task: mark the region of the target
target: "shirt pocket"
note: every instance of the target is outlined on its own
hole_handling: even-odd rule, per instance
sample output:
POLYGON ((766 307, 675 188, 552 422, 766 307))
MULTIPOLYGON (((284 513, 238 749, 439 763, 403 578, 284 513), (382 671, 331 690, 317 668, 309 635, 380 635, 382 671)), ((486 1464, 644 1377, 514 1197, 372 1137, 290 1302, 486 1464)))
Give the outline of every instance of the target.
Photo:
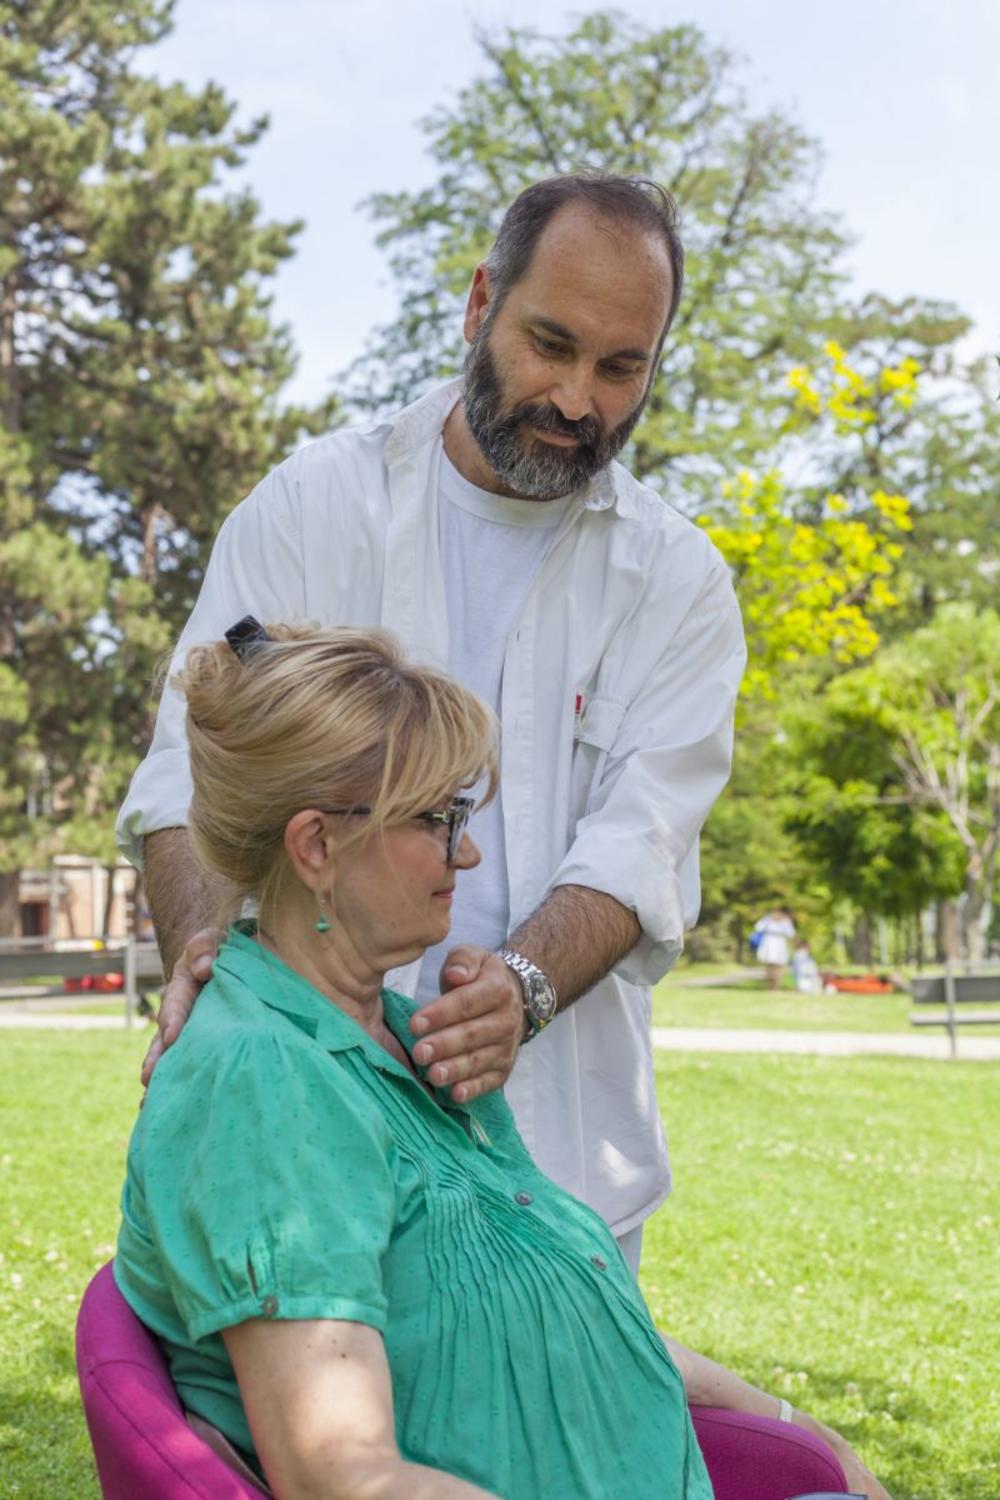
POLYGON ((587 814, 591 797, 601 779, 609 751, 614 743, 626 712, 626 705, 611 698, 595 696, 583 699, 581 709, 575 720, 570 791, 570 832, 571 836, 579 819, 587 814))

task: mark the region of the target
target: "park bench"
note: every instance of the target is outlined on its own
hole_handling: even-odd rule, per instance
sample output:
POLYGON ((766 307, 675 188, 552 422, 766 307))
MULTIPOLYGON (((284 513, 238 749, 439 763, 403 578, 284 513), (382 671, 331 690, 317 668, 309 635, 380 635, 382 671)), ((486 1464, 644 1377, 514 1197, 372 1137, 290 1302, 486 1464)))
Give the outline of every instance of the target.
MULTIPOLYGON (((130 1025, 141 1010, 145 991, 158 988, 162 984, 163 974, 159 952, 155 943, 139 943, 132 939, 116 944, 68 948, 54 945, 50 938, 0 940, 0 986, 12 986, 28 980, 47 978, 62 981, 117 973, 123 975, 125 1024, 130 1025)), ((41 997, 61 991, 41 989, 34 991, 41 997)))
POLYGON ((944 1016, 927 1016, 915 1011, 911 1012, 911 1024, 918 1026, 945 1026, 948 1031, 952 1056, 957 1055, 957 1027, 965 1025, 1000 1025, 1000 967, 976 972, 958 972, 952 963, 948 961, 942 974, 915 976, 910 982, 911 998, 916 1005, 944 1005, 946 1009, 944 1016), (995 1011, 970 1007, 991 1005, 999 1007, 995 1011))

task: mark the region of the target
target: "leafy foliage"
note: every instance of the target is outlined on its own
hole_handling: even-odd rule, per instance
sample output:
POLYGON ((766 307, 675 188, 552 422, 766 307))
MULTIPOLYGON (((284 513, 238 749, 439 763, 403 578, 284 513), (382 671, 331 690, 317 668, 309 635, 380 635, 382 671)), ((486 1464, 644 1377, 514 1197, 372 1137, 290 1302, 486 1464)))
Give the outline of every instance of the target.
POLYGON ((930 899, 963 893, 966 946, 973 959, 982 955, 982 921, 994 890, 1000 841, 1000 689, 996 665, 1000 655, 1000 615, 959 604, 943 606, 932 623, 886 648, 872 664, 852 671, 832 684, 812 714, 799 714, 795 744, 806 772, 795 830, 829 870, 849 876, 867 909, 887 913, 918 909, 930 899))
POLYGON ((0 751, 0 871, 74 847, 109 855, 111 818, 148 731, 147 695, 155 664, 191 607, 212 537, 225 513, 304 432, 329 423, 332 409, 309 413, 279 406, 279 393, 294 364, 289 334, 271 322, 268 282, 292 249, 298 225, 263 222, 251 194, 226 191, 226 179, 261 135, 267 121, 237 124, 235 107, 214 84, 196 92, 137 73, 134 50, 159 40, 170 27, 172 5, 161 0, 0 1, 0 711, 10 729, 0 751))
POLYGON ((376 333, 369 352, 354 369, 350 394, 359 405, 395 405, 461 364, 461 308, 472 271, 490 245, 503 211, 520 189, 539 178, 574 170, 598 169, 650 176, 674 192, 682 205, 688 258, 686 288, 645 418, 635 436, 630 465, 685 510, 703 507, 737 466, 753 464, 770 449, 785 414, 781 380, 790 364, 817 358, 835 312, 845 238, 833 220, 813 207, 812 190, 819 159, 816 144, 780 112, 753 113, 741 93, 735 61, 691 25, 648 29, 611 10, 585 16, 563 37, 516 29, 478 37, 487 71, 422 123, 437 176, 422 192, 375 193, 369 203, 401 294, 399 320, 376 333))

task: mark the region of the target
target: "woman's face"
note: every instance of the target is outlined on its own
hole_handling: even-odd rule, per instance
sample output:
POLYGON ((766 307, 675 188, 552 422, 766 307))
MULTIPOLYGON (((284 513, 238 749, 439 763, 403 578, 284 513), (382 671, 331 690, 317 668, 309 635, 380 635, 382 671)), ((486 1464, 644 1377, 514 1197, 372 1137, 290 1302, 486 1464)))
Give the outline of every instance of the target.
POLYGON ((452 865, 447 864, 448 828, 442 824, 413 819, 386 829, 383 834, 346 849, 337 864, 331 903, 331 921, 374 966, 385 970, 411 961, 447 936, 451 926, 451 906, 457 876, 480 863, 480 851, 466 832, 461 838, 452 865))

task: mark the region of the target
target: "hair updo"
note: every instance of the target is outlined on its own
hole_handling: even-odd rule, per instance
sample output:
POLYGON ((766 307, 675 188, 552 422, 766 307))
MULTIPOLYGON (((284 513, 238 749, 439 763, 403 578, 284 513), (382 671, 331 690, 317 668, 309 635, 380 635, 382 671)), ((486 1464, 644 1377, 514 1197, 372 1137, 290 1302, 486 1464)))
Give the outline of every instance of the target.
POLYGON ((268 640, 253 644, 240 658, 226 641, 192 648, 171 684, 187 698, 187 726, 193 787, 188 825, 202 863, 260 901, 275 894, 288 867, 283 840, 288 821, 302 809, 368 807, 372 814, 344 832, 343 839, 364 837, 436 806, 460 789, 487 779, 487 801, 497 788, 495 716, 479 698, 441 671, 408 665, 396 640, 384 630, 267 625, 268 640))

